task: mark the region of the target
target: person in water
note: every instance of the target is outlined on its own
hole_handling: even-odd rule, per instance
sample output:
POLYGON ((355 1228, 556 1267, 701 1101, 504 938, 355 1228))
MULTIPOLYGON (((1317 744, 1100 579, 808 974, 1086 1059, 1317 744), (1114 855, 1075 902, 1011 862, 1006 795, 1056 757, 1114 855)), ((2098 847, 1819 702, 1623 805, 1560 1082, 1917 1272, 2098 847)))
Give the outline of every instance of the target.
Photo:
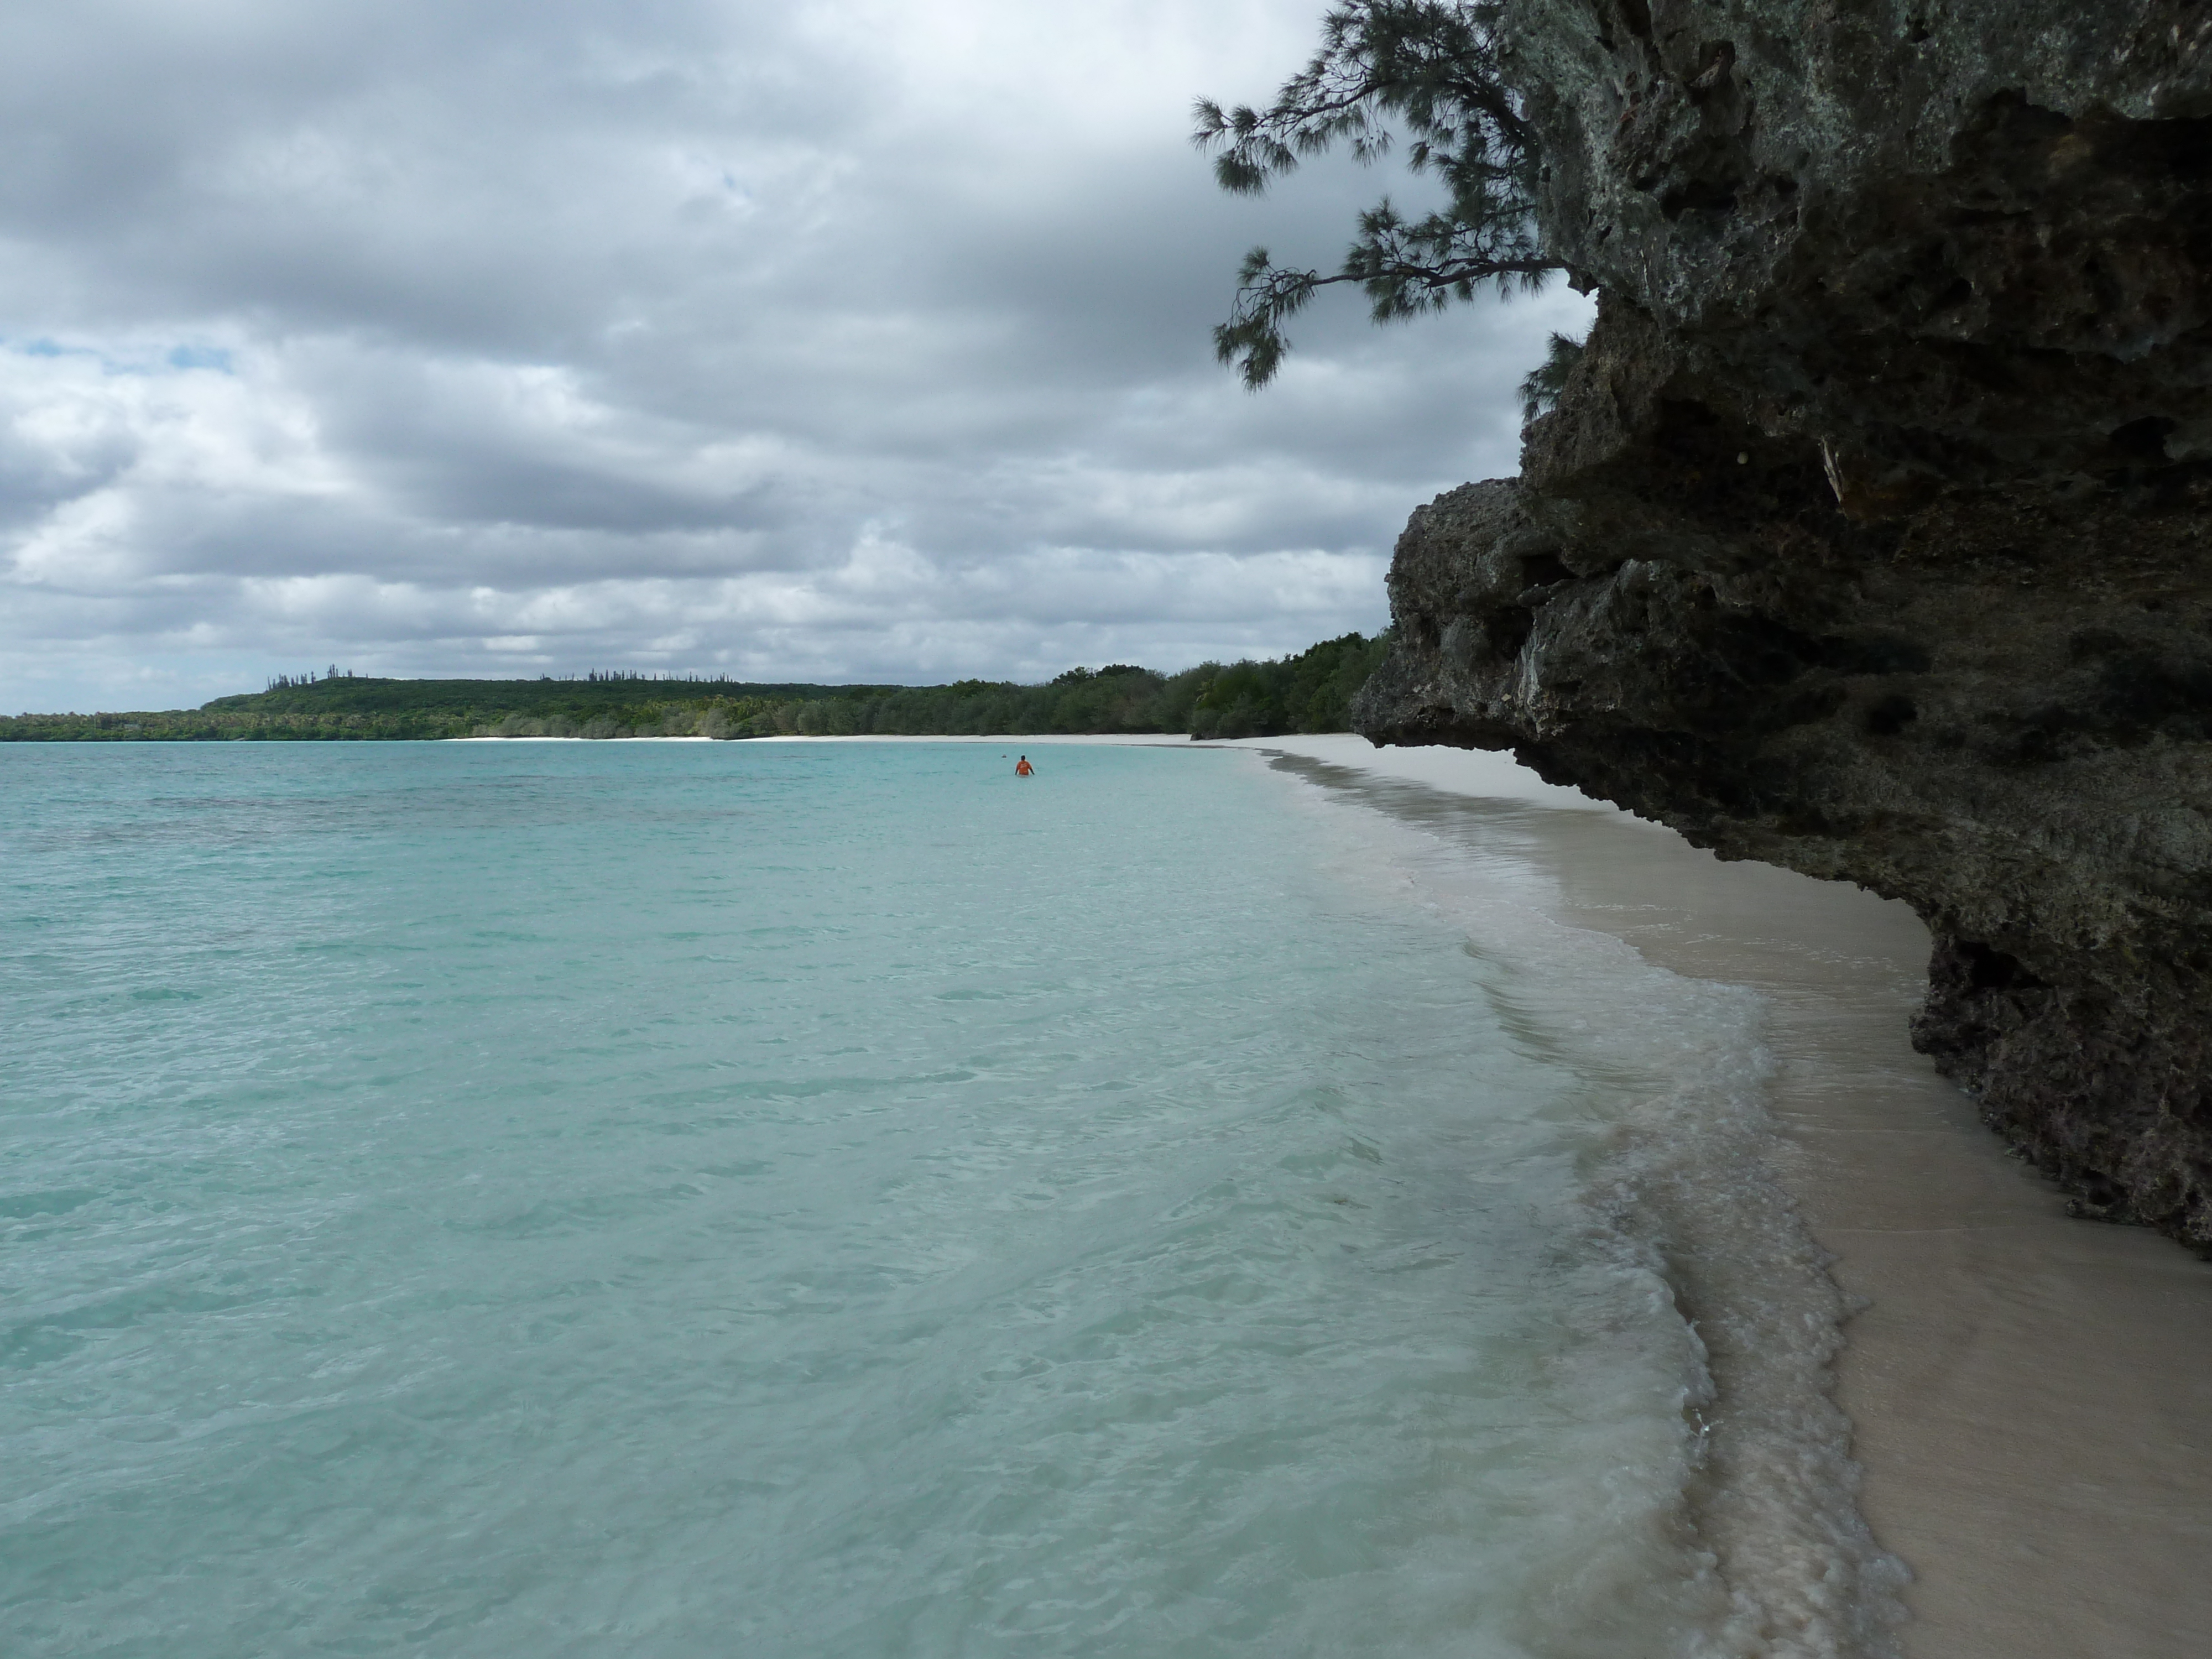
POLYGON ((1015 769, 1017 775, 1025 777, 1034 775, 1034 769, 1024 755, 1019 757, 1015 769))

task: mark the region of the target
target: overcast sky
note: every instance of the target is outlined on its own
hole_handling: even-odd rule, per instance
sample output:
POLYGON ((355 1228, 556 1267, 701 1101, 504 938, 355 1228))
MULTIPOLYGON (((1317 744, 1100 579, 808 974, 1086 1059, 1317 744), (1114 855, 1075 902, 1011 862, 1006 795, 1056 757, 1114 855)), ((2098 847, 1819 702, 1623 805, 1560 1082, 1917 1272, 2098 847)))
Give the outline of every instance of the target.
POLYGON ((1567 290, 1376 331, 1352 295, 1328 295, 1293 331, 1299 348, 1277 386, 1253 397, 1210 356, 1243 251, 1333 264, 1373 196, 1419 197, 1403 173, 1322 162, 1259 202, 1222 197, 1186 140, 1192 96, 1261 99, 1310 51, 1322 0, 1103 0, 1066 9, 1024 0, 5 0, 0 86, 0 709, 177 707, 329 663, 374 673, 520 675, 620 667, 834 681, 1048 677, 1071 665, 1275 654, 1386 619, 1382 572, 1407 512, 1443 488, 1515 470, 1517 384, 1551 327, 1580 328, 1584 304, 1567 290))

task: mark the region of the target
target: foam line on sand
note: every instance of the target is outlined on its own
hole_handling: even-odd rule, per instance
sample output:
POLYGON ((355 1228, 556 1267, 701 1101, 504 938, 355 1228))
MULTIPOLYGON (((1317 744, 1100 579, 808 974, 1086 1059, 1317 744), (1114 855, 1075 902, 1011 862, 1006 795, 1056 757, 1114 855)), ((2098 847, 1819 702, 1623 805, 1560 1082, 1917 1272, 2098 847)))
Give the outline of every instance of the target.
POLYGON ((1618 810, 1547 784, 1504 757, 1436 749, 1378 750, 1348 735, 1243 743, 1449 793, 1560 808, 1542 838, 1563 897, 1559 920, 1614 933, 1671 970, 1750 987, 1764 995, 1780 1067, 1773 1107, 1784 1133, 1784 1176, 1858 1311, 1850 1322, 1837 1385, 1866 1474, 1861 1505, 1881 1540, 1913 1568, 1904 1647, 1914 1659, 2172 1659, 2212 1648, 2212 1267, 2150 1233, 2068 1218, 2060 1194, 2005 1152, 1966 1099, 1909 1047, 1905 1023, 1920 994, 1929 937, 1905 905, 1759 864, 1728 864, 1618 810))

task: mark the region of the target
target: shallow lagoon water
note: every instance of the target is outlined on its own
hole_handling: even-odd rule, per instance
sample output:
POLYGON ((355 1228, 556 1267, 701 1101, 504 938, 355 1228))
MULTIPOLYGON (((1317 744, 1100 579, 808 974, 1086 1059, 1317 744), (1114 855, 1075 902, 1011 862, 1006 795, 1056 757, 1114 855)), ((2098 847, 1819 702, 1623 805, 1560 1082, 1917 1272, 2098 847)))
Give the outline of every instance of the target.
POLYGON ((1879 1650, 1878 1565, 1850 1508, 1839 1426, 1807 1392, 1833 1326, 1788 1217, 1759 1202, 1757 1009, 1541 921, 1507 836, 1474 851, 1243 753, 1032 744, 1038 779, 981 744, 28 745, 1 754, 0 993, 7 1000, 0 1173, 0 1629, 14 1655, 1114 1655, 1642 1656, 1879 1650), (1731 1449, 1708 1339, 1737 1313, 1798 1334, 1731 1449), (1744 1164, 1741 1188, 1697 1192, 1654 1146, 1720 1141, 1744 1164), (1685 1309, 1733 1253, 1795 1272, 1685 1309))

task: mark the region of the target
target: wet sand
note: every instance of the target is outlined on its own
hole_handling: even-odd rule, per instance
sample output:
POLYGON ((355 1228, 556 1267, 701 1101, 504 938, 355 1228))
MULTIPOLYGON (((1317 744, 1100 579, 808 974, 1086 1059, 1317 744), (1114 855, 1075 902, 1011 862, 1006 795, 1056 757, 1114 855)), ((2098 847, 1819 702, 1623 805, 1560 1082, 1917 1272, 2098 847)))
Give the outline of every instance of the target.
POLYGON ((1375 750, 1358 738, 1324 736, 1245 743, 1456 795, 1555 808, 1533 841, 1553 866, 1564 921, 1616 934, 1674 971, 1753 987, 1766 997, 1780 1067, 1774 1106, 1784 1134, 1783 1176, 1855 1303, 1837 1385, 1865 1474, 1861 1506, 1879 1539, 1913 1569, 1903 1646, 1911 1659, 2170 1659, 2212 1653, 2212 1268, 2160 1237, 2067 1218, 2063 1199, 1980 1125, 1973 1104, 1909 1048, 1905 1022, 1919 997, 1929 939, 1906 906, 1765 866, 1723 863, 1667 831, 1543 782, 1503 757, 1439 750, 1375 750))

